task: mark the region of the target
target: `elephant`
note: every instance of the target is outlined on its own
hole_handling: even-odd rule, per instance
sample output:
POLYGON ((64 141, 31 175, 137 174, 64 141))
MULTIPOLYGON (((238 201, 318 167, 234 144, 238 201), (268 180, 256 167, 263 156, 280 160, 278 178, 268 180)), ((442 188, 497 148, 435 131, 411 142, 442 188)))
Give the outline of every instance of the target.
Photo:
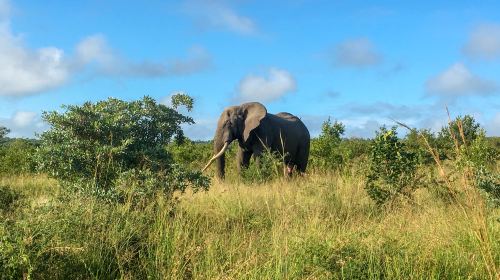
POLYGON ((292 114, 283 112, 276 114, 268 113, 264 105, 258 102, 250 102, 235 106, 227 107, 222 113, 219 118, 213 142, 214 155, 205 166, 201 172, 205 171, 215 160, 217 168, 217 177, 223 179, 225 175, 225 153, 231 142, 237 139, 239 144, 238 159, 238 171, 248 167, 252 156, 253 155, 257 165, 263 152, 267 150, 278 153, 283 156, 285 167, 285 175, 289 176, 295 168, 302 174, 306 171, 308 161, 310 145, 310 135, 308 129, 300 119, 292 114))

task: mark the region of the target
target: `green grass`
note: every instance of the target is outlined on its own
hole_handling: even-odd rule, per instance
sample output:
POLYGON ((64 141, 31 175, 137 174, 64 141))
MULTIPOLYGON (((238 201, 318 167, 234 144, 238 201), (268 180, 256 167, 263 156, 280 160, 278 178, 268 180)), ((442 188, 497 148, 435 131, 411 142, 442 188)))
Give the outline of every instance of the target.
POLYGON ((43 176, 7 177, 0 178, 0 186, 6 186, 15 199, 9 206, 0 208, 0 278, 53 279, 341 279, 484 279, 494 278, 491 274, 500 264, 500 235, 499 210, 488 209, 483 213, 480 207, 463 208, 456 204, 444 202, 431 191, 425 188, 417 191, 414 203, 400 202, 387 209, 377 208, 366 194, 364 176, 346 173, 327 173, 286 180, 279 179, 262 185, 245 185, 235 180, 214 183, 209 192, 189 193, 178 196, 178 204, 175 208, 160 196, 146 206, 120 205, 105 204, 97 200, 67 194, 59 189, 57 183, 43 176), (484 260, 490 253, 493 261, 484 260), (486 232, 480 231, 484 221, 486 232))

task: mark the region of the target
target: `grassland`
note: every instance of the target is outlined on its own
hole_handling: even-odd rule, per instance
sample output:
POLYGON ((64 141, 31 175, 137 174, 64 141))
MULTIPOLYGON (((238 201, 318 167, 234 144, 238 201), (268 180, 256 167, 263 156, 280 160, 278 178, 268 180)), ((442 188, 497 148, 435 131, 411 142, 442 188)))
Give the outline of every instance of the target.
POLYGON ((0 211, 0 250, 1 278, 52 279, 330 279, 494 279, 500 260, 500 211, 485 207, 483 201, 475 192, 466 197, 459 197, 460 203, 451 203, 443 200, 435 190, 425 187, 418 190, 412 203, 400 201, 387 208, 376 207, 363 189, 365 180, 360 171, 354 168, 347 172, 310 174, 303 178, 279 179, 260 185, 246 185, 236 180, 214 183, 208 192, 179 194, 175 207, 161 196, 142 205, 124 204, 107 204, 95 199, 68 194, 61 190, 55 182, 43 176, 16 176, 2 177, 0 183, 3 187, 4 202, 0 211))

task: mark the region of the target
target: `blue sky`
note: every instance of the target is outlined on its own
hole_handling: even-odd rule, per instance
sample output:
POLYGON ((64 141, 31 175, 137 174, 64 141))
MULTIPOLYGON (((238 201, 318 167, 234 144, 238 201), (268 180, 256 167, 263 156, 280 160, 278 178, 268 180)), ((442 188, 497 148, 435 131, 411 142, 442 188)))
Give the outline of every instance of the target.
POLYGON ((471 114, 485 127, 489 135, 500 136, 500 3, 496 1, 377 1, 324 1, 320 0, 262 1, 187 0, 183 1, 124 1, 112 0, 66 1, 0 0, 0 124, 11 129, 10 137, 31 137, 47 128, 41 119, 41 111, 60 110, 61 104, 79 104, 113 97, 130 100, 149 95, 166 104, 173 93, 181 91, 195 97, 195 109, 190 114, 197 123, 186 128, 186 134, 193 139, 210 139, 213 135, 217 118, 224 107, 248 101, 261 101, 271 113, 286 111, 297 115, 303 119, 313 135, 317 135, 322 122, 329 117, 342 121, 346 126, 346 136, 370 137, 381 124, 393 125, 392 118, 420 128, 440 129, 447 121, 445 106, 449 107, 452 115, 471 114))

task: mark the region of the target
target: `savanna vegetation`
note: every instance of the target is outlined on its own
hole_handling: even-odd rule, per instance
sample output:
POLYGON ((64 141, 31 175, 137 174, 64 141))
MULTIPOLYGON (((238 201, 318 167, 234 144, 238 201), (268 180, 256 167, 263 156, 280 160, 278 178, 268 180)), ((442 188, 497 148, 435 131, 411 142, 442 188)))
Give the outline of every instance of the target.
POLYGON ((450 120, 441 131, 417 130, 401 123, 396 125, 408 130, 405 136, 398 135, 397 127, 381 127, 372 139, 345 139, 344 124, 325 119, 320 136, 312 140, 308 172, 304 176, 284 177, 279 155, 266 154, 258 167, 253 163, 240 175, 235 173, 235 143, 229 150, 226 179, 222 181, 215 180, 213 168, 204 175, 199 171, 212 155, 212 143, 192 141, 183 135, 181 125, 194 122, 176 109, 180 106, 193 108, 193 100, 187 95, 175 95, 171 107, 158 104, 149 97, 130 102, 113 99, 76 106, 64 106, 62 112, 44 112, 44 119, 51 127, 36 140, 6 138, 9 129, 0 127, 0 279, 499 279, 500 273, 500 141, 498 137, 486 137, 485 132, 472 116, 460 116, 450 120))

